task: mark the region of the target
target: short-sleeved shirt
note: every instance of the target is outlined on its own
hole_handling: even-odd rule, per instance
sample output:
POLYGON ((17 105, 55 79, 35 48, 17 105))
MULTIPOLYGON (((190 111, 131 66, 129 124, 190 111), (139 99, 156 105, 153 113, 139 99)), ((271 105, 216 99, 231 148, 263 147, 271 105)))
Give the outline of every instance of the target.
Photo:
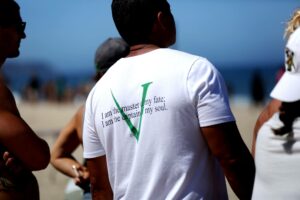
POLYGON ((200 131, 200 127, 204 127, 232 121, 234 120, 229 104, 225 85, 221 76, 217 70, 207 59, 179 51, 168 49, 158 49, 138 56, 123 58, 113 65, 95 86, 90 93, 87 100, 83 132, 84 158, 93 158, 106 155, 110 182, 114 193, 114 199, 227 199, 226 187, 223 174, 219 164, 210 152, 206 143, 200 131))

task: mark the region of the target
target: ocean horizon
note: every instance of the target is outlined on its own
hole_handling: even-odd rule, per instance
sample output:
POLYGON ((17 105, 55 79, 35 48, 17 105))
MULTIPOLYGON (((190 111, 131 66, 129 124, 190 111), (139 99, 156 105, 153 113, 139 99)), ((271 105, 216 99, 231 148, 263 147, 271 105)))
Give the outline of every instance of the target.
MULTIPOLYGON (((51 81, 58 85, 63 90, 67 88, 72 90, 76 90, 80 87, 93 84, 93 76, 94 72, 92 67, 87 70, 77 70, 66 72, 61 72, 55 71, 45 63, 41 62, 34 63, 21 64, 15 63, 9 63, 3 67, 3 73, 8 85, 15 94, 21 97, 26 87, 30 84, 31 79, 35 77, 38 81, 41 88, 46 84, 51 81)), ((253 102, 253 93, 260 90, 261 100, 262 103, 269 99, 269 95, 273 87, 275 86, 277 74, 280 68, 279 64, 273 67, 260 67, 257 64, 257 67, 243 66, 235 66, 229 67, 216 64, 216 67, 224 78, 228 91, 231 102, 237 103, 241 104, 241 103, 245 104, 253 102)))

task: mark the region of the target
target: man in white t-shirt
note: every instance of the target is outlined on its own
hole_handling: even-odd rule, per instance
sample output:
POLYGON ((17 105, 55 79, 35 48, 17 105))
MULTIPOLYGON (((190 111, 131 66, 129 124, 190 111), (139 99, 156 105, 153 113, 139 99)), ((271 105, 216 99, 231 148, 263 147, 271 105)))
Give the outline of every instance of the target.
POLYGON ((83 131, 84 156, 87 160, 91 176, 92 193, 94 199, 128 199, 132 200, 151 199, 228 199, 223 172, 237 196, 241 199, 250 199, 251 195, 255 170, 253 160, 249 151, 241 138, 229 106, 225 85, 221 76, 214 66, 205 58, 166 48, 175 43, 176 37, 175 23, 168 2, 164 0, 112 0, 112 13, 117 29, 122 37, 130 46, 130 52, 128 56, 117 61, 107 72, 91 91, 87 100, 83 131))

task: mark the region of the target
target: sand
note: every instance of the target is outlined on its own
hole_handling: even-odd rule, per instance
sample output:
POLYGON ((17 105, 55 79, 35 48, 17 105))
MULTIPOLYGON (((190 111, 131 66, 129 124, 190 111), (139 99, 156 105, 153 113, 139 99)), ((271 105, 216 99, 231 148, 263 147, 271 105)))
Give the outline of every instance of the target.
MULTIPOLYGON (((68 122, 81 104, 65 103, 61 104, 53 103, 29 103, 19 102, 18 107, 23 118, 32 128, 38 135, 46 140, 51 148, 58 135, 60 129, 68 122)), ((50 165, 45 170, 34 172, 39 182, 41 200, 64 200, 64 192, 68 178, 56 170, 50 165)), ((251 148, 252 138, 252 133, 255 122, 262 108, 243 104, 235 104, 230 106, 237 120, 237 124, 244 140, 249 149, 251 148)), ((75 157, 80 160, 82 159, 82 149, 80 146, 74 153, 75 157)), ((228 186, 229 197, 231 200, 237 199, 228 186)))

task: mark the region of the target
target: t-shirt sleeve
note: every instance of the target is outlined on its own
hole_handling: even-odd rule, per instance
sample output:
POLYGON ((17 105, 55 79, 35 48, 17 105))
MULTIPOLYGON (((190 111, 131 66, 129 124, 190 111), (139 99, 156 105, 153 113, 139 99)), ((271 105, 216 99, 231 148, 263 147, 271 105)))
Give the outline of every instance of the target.
POLYGON ((233 121, 235 121, 234 117, 231 111, 228 98, 226 86, 224 81, 221 75, 215 67, 207 60, 203 58, 199 58, 192 65, 187 78, 187 89, 190 97, 193 103, 197 110, 197 114, 199 122, 200 127, 204 127, 223 123, 233 121))
POLYGON ((105 151, 96 130, 95 121, 95 117, 94 113, 95 111, 93 108, 93 98, 95 90, 93 89, 90 93, 87 99, 85 106, 85 110, 83 126, 83 157, 87 159, 92 158, 93 158, 105 155, 105 151))

